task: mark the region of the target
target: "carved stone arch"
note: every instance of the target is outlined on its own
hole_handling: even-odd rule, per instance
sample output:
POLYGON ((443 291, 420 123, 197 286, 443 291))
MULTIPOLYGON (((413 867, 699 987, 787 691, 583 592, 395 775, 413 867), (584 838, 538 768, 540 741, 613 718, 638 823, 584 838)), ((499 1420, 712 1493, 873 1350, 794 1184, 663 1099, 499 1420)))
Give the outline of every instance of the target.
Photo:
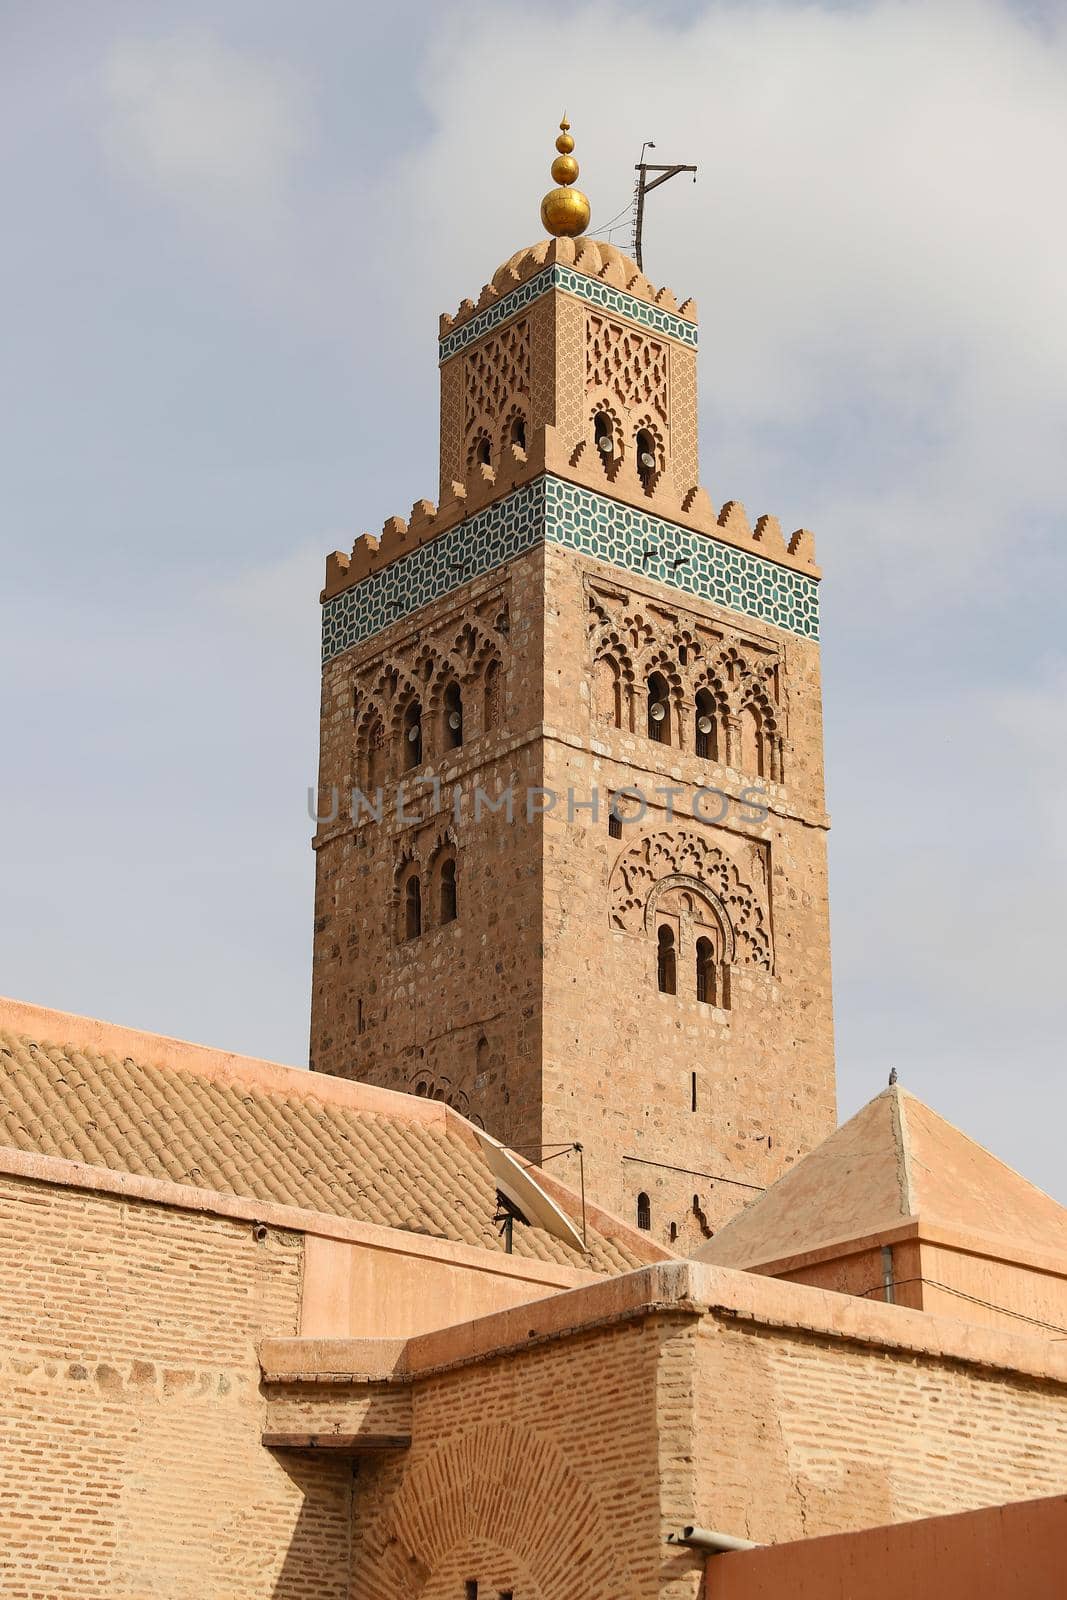
POLYGON ((442 658, 440 650, 433 644, 424 640, 418 647, 407 666, 406 675, 421 684, 427 684, 439 670, 442 658))
POLYGON ((595 594, 589 593, 587 597, 587 633, 593 635, 600 629, 611 625, 614 620, 606 607, 595 594))
POLYGON ((783 781, 784 742, 778 726, 776 707, 760 684, 751 680, 745 683, 738 700, 735 721, 735 749, 732 760, 732 766, 776 782, 783 781))
POLYGON ((503 668, 505 664, 504 657, 505 653, 499 639, 480 632, 476 648, 470 657, 467 673, 471 680, 477 680, 483 677, 489 661, 495 658, 503 668))
POLYGON ((587 394, 587 432, 594 459, 598 460, 607 480, 614 482, 629 446, 625 413, 609 391, 603 388, 590 390, 587 394), (597 442, 597 418, 606 417, 610 424, 614 449, 610 457, 601 451, 597 442))
POLYGON ((499 649, 492 647, 484 654, 476 680, 481 703, 482 732, 489 732, 503 727, 506 719, 506 664, 499 649))
POLYGON ((512 446, 518 445, 525 453, 529 446, 530 419, 528 405, 514 400, 505 411, 498 431, 498 459, 509 459, 508 453, 512 446), (521 422, 525 443, 520 444, 514 436, 517 422, 521 422))
POLYGON ((728 712, 730 705, 730 698, 726 685, 718 671, 712 665, 706 665, 693 674, 692 680, 692 688, 694 696, 704 689, 712 695, 723 712, 728 712))
POLYGON ((485 465, 495 466, 499 460, 496 450, 496 438, 497 430, 495 420, 484 413, 472 420, 468 430, 468 439, 465 458, 466 475, 470 476, 478 466, 485 465), (483 461, 486 446, 488 450, 488 462, 483 461))
POLYGON ((756 679, 749 679, 743 686, 738 702, 739 711, 750 705, 754 706, 759 710, 766 729, 772 732, 778 732, 777 708, 761 684, 756 679))
POLYGON ((705 655, 705 644, 690 628, 682 627, 676 630, 672 642, 672 648, 680 661, 683 649, 686 653, 685 665, 691 672, 703 662, 705 655))
POLYGON ((742 878, 733 859, 702 830, 679 828, 644 834, 617 858, 609 883, 608 901, 610 926, 620 931, 644 935, 649 925, 647 908, 650 897, 663 880, 685 880, 722 909, 729 924, 729 934, 736 963, 771 970, 772 958, 769 909, 765 882, 755 887, 742 878))
POLYGON ((399 736, 407 709, 412 702, 418 700, 424 715, 426 707, 425 685, 421 685, 412 677, 405 673, 401 673, 397 691, 389 710, 389 731, 391 739, 395 740, 399 736))
POLYGON ((467 661, 450 656, 439 656, 433 678, 426 685, 424 707, 429 716, 434 716, 440 711, 443 698, 450 683, 456 683, 461 689, 470 675, 467 661))
POLYGON ((480 653, 488 647, 497 648, 497 642, 487 630, 476 620, 466 620, 455 633, 447 652, 450 658, 457 662, 464 663, 462 670, 465 675, 469 672, 476 671, 475 663, 480 653))
POLYGON ((404 675, 400 668, 391 660, 381 660, 371 669, 374 674, 369 680, 367 693, 379 700, 383 707, 392 704, 404 680, 404 675))
POLYGON ((384 785, 388 776, 389 762, 389 724, 385 709, 370 699, 364 701, 354 732, 355 772, 356 785, 373 800, 374 791, 384 785))
POLYGON ((384 728, 388 728, 388 712, 378 701, 365 697, 361 706, 355 726, 355 738, 358 746, 361 740, 365 739, 369 726, 375 721, 380 722, 384 728))
POLYGON ((723 938, 723 958, 728 964, 734 961, 736 950, 736 941, 730 913, 726 905, 712 889, 698 878, 688 873, 675 873, 657 881, 650 892, 645 907, 645 932, 654 934, 658 906, 664 896, 675 889, 687 890, 702 903, 718 923, 723 938))
POLYGON ((636 670, 631 650, 627 641, 614 626, 609 625, 592 639, 592 652, 594 662, 609 653, 616 661, 631 687, 636 680, 636 670))
POLYGON ((657 643, 657 632, 651 621, 639 610, 628 613, 623 619, 622 626, 629 636, 631 648, 636 659, 643 651, 655 648, 657 643))
POLYGON ((681 726, 682 714, 686 699, 686 685, 677 661, 666 648, 659 646, 653 650, 644 654, 640 660, 639 671, 642 683, 646 683, 653 674, 657 674, 666 681, 673 706, 674 719, 677 726, 681 726))
POLYGON ((729 692, 733 695, 739 691, 744 681, 751 674, 747 660, 735 646, 729 646, 720 652, 715 664, 717 670, 729 688, 729 692))
POLYGON ((351 1600, 450 1600, 464 1591, 456 1586, 479 1571, 474 1562, 486 1562, 480 1573, 488 1591, 511 1587, 522 1600, 602 1600, 607 1591, 619 1600, 639 1600, 641 1589, 625 1558, 614 1516, 599 1499, 588 1475, 545 1433, 517 1422, 486 1420, 450 1434, 404 1463, 396 1489, 376 1514, 352 1563, 351 1600))
POLYGON ((665 430, 662 424, 652 413, 644 411, 632 420, 632 443, 638 475, 648 492, 653 490, 665 471, 667 462, 667 452, 665 430), (652 444, 652 453, 655 459, 655 466, 647 479, 638 457, 637 440, 642 433, 647 434, 652 444))

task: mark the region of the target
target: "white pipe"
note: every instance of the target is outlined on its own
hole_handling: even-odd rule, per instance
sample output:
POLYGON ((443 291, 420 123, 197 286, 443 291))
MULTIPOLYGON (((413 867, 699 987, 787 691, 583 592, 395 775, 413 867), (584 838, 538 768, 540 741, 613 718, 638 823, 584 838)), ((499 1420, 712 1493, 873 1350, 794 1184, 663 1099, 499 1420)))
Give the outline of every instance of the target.
POLYGON ((757 1543, 696 1525, 685 1525, 680 1532, 668 1534, 667 1543, 682 1545, 712 1553, 725 1553, 751 1550, 759 1547, 757 1543))

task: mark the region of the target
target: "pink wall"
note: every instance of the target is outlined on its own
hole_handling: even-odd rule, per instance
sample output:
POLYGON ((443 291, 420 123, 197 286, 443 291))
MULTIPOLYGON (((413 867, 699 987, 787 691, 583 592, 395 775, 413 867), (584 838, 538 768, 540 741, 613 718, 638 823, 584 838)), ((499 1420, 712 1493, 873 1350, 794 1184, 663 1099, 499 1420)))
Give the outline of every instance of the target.
POLYGON ((707 1566, 707 1600, 892 1600, 1052 1600, 1067 1594, 1067 1495, 982 1509, 978 1511, 773 1546, 745 1553, 711 1556, 707 1566))

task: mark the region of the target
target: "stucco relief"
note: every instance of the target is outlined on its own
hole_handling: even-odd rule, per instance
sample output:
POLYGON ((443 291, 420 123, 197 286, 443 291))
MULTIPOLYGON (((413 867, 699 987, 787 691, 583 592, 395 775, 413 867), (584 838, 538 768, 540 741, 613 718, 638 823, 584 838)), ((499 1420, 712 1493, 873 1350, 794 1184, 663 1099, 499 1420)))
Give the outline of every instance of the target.
POLYGON ((642 934, 652 930, 658 910, 662 911, 676 895, 690 895, 722 930, 724 960, 729 963, 772 970, 772 950, 767 892, 766 845, 755 840, 742 848, 748 859, 743 869, 704 833, 680 827, 643 836, 622 853, 613 869, 609 889, 609 913, 612 926, 627 933, 642 934))

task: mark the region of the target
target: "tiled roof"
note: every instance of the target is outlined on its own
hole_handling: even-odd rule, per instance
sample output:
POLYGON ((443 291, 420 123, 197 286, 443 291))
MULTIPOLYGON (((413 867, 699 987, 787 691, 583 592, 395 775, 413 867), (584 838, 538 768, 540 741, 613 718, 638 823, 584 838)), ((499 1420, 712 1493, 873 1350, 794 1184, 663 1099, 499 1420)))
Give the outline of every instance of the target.
POLYGON ((698 1259, 746 1269, 824 1247, 834 1241, 877 1235, 915 1217, 934 1225, 1002 1242, 1008 1251, 1019 1246, 1067 1257, 1067 1210, 897 1084, 883 1091, 694 1253, 698 1259))
MULTIPOLYGON (((100 1050, 74 1040, 36 1038, 0 1028, 0 1146, 437 1237, 491 1250, 505 1249, 495 1216, 497 1185, 478 1142, 452 1113, 405 1114, 406 1098, 272 1066, 270 1087, 252 1070, 203 1071, 100 1050), (360 1096, 373 1099, 374 1110, 359 1104, 360 1096)), ((588 1258, 539 1226, 515 1225, 513 1251, 518 1256, 609 1273, 629 1270, 646 1259, 623 1238, 616 1240, 590 1226, 588 1258)))

